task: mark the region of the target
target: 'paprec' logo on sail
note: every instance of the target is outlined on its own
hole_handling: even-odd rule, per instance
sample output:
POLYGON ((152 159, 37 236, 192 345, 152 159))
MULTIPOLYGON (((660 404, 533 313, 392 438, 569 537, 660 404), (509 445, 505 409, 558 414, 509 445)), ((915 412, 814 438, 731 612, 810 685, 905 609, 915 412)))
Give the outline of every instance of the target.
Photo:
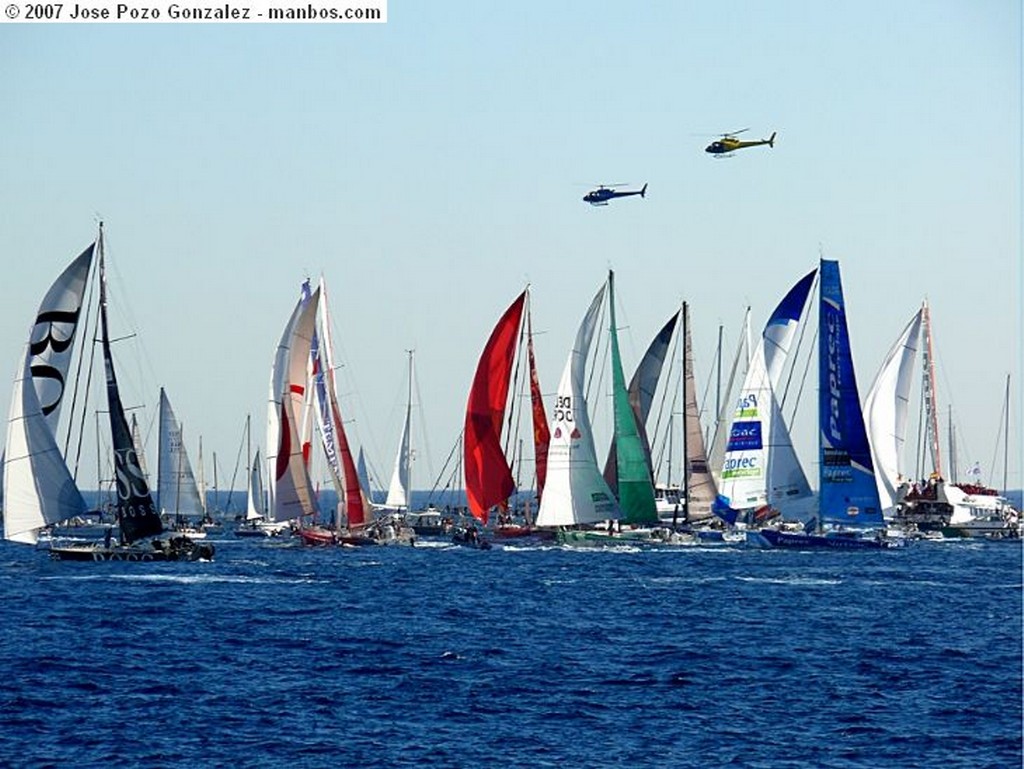
POLYGON ((838 315, 834 312, 828 312, 826 326, 827 332, 828 370, 829 396, 829 432, 834 444, 843 440, 839 424, 840 414, 841 377, 838 360, 838 315))

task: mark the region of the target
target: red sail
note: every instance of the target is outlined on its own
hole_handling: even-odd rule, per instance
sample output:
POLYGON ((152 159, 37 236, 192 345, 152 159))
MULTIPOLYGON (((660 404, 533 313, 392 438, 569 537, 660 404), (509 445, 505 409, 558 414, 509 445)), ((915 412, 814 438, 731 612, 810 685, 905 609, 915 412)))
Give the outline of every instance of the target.
POLYGON ((537 480, 537 499, 538 505, 542 495, 547 473, 547 460, 550 441, 550 433, 543 404, 542 395, 536 368, 532 337, 532 328, 531 317, 528 312, 527 317, 528 330, 527 343, 531 396, 535 457, 535 464, 537 480))
POLYGON ((525 290, 506 311, 495 327, 482 353, 473 382, 467 406, 464 441, 464 469, 468 502, 471 514, 486 524, 490 507, 507 501, 515 488, 510 468, 501 446, 501 433, 522 312, 526 296, 525 290))
POLYGON ((330 395, 331 409, 342 462, 343 473, 347 524, 350 529, 364 526, 369 523, 369 504, 360 485, 358 475, 344 428, 340 417, 340 413, 335 396, 333 373, 329 376, 330 384, 330 395))

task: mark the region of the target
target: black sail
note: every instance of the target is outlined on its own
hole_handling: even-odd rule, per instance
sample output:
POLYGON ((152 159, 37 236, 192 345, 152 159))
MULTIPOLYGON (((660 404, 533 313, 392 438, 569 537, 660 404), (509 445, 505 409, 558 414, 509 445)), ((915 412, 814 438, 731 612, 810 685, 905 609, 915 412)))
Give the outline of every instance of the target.
POLYGON ((99 265, 100 273, 100 303, 102 343, 109 411, 115 460, 114 464, 117 494, 116 507, 123 541, 130 543, 144 537, 160 534, 163 529, 162 522, 155 508, 131 435, 119 393, 111 355, 108 330, 105 272, 101 232, 99 265))

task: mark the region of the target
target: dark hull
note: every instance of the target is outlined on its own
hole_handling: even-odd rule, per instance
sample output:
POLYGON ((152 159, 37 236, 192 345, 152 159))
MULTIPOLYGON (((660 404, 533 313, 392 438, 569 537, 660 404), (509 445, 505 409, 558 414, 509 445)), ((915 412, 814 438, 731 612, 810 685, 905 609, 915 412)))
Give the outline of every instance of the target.
POLYGON ((772 547, 806 549, 861 550, 872 550, 887 549, 899 545, 882 539, 870 539, 861 537, 857 535, 835 534, 831 535, 815 535, 791 532, 783 532, 771 529, 763 529, 758 532, 759 537, 772 547))
POLYGON ((460 532, 452 536, 452 543, 461 546, 476 549, 485 550, 489 550, 492 546, 490 542, 477 536, 476 537, 460 532))
POLYGON ((186 561, 213 560, 215 549, 212 544, 195 542, 182 537, 175 537, 168 540, 154 540, 150 546, 118 546, 86 545, 56 546, 49 549, 50 557, 55 560, 103 562, 101 561, 186 561))

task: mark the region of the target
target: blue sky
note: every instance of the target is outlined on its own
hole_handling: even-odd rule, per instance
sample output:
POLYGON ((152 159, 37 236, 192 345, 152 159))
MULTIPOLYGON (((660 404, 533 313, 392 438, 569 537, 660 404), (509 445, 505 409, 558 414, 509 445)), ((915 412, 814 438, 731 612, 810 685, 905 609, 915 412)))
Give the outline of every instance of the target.
MULTIPOLYGON (((406 350, 415 347, 422 413, 429 436, 415 486, 428 488, 458 434, 476 359, 493 323, 527 281, 531 283, 541 383, 553 395, 577 326, 608 267, 615 268, 623 356, 630 371, 649 340, 683 299, 690 301, 700 382, 706 381, 721 322, 732 342, 747 303, 758 329, 789 287, 824 255, 840 260, 862 396, 889 347, 925 296, 933 308, 942 411, 952 406, 964 463, 992 465, 1007 373, 1014 382, 1014 442, 1021 436, 1021 9, 1016 1, 819 3, 391 2, 385 25, 0 25, 0 252, 7 270, 0 307, 0 343, 11 372, 0 397, 5 402, 32 314, 53 277, 93 238, 98 214, 106 221, 117 322, 139 337, 115 350, 127 386, 152 414, 164 385, 179 417, 229 474, 248 413, 261 440, 271 358, 304 276, 327 276, 343 392, 354 434, 383 474, 389 473, 404 403, 406 350), (702 151, 710 135, 746 127, 755 138, 778 130, 777 145, 717 161, 702 151), (580 200, 589 187, 601 182, 649 183, 648 195, 595 210, 580 200)), ((807 402, 794 428, 809 476, 816 477, 813 403, 807 402)), ((1010 486, 1021 486, 1020 451, 1013 450, 1010 486)))

